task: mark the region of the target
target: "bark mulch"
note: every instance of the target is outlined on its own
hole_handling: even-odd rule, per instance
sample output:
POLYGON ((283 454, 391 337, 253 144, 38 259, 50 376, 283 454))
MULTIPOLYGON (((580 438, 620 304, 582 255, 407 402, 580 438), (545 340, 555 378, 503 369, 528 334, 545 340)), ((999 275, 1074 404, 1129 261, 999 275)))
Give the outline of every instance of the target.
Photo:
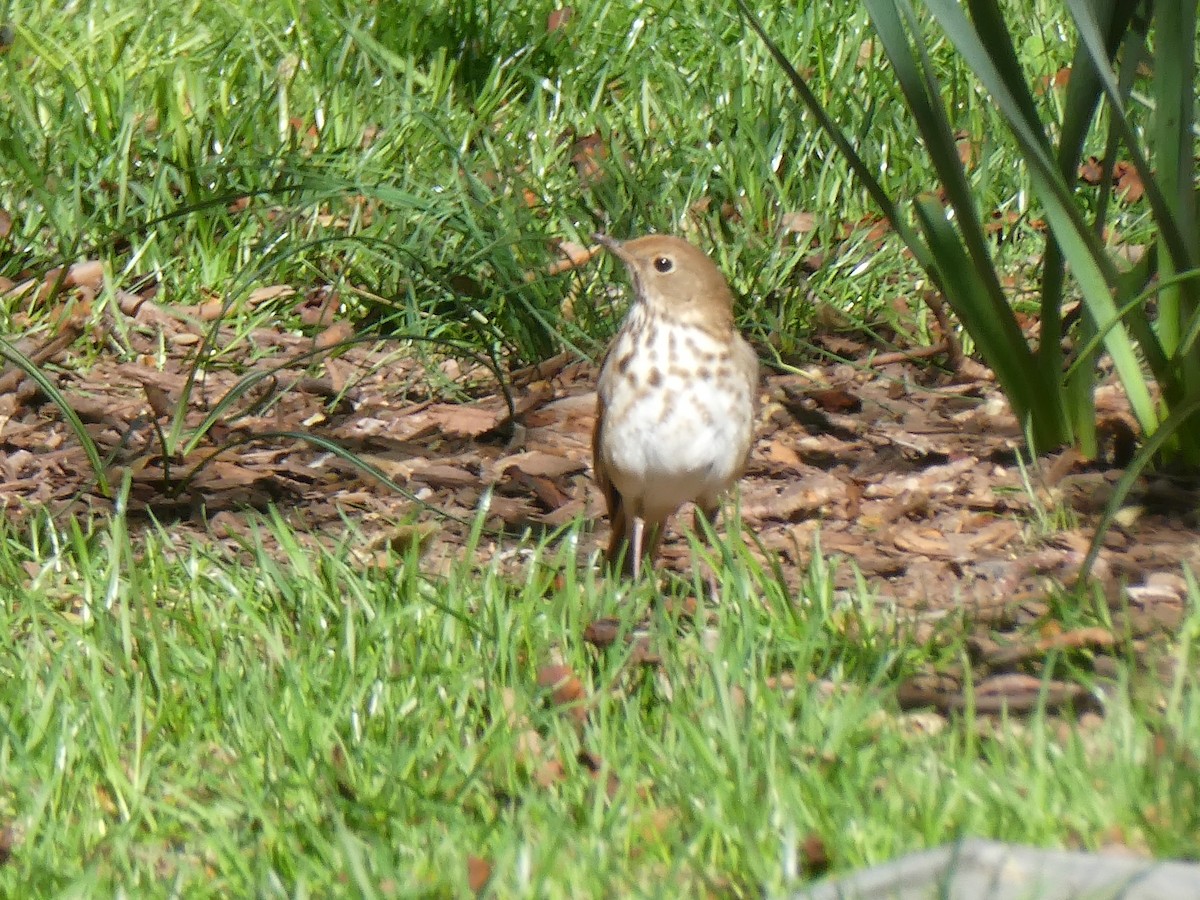
MULTIPOLYGON (((424 563, 433 573, 461 555, 469 524, 488 494, 487 525, 510 536, 487 538, 478 553, 520 567, 522 535, 546 533, 580 518, 601 520, 603 506, 589 474, 595 366, 566 354, 506 375, 507 398, 487 366, 473 360, 429 359, 429 349, 383 342, 337 344, 353 333, 318 291, 303 297, 285 287, 263 288, 258 303, 297 303, 315 338, 264 326, 240 335, 220 328, 205 372, 189 385, 189 373, 220 303, 176 308, 147 295, 122 294, 105 327, 84 331, 97 274, 72 270, 64 280, 72 298, 54 334, 24 341, 21 348, 49 370, 107 459, 110 480, 131 479, 127 511, 237 553, 260 512, 274 506, 312 542, 341 540, 349 519, 362 531, 362 563, 378 564, 383 543, 421 539, 424 563), (266 376, 224 409, 194 452, 164 461, 162 447, 181 397, 187 397, 183 436, 192 435, 243 376, 254 371, 266 376), (404 490, 404 494, 364 474, 328 448, 295 438, 297 432, 335 443, 362 457, 404 490)), ((741 519, 797 589, 815 552, 844 561, 834 569, 838 589, 849 592, 861 576, 891 620, 933 641, 944 628, 968 632, 969 665, 919 674, 900 689, 902 706, 950 711, 970 701, 979 712, 1029 709, 1038 703, 1079 710, 1096 702, 1096 681, 1046 676, 1046 660, 1070 656, 1102 680, 1132 654, 1163 677, 1164 656, 1153 652, 1187 614, 1183 566, 1200 564, 1196 490, 1162 476, 1143 483, 1103 545, 1092 595, 1111 611, 1105 624, 1065 628, 1056 612, 1079 571, 1096 523, 1133 445, 1133 431, 1117 389, 1101 388, 1097 402, 1109 442, 1106 459, 1088 463, 1067 451, 1022 467, 1020 429, 986 371, 969 378, 894 353, 880 362, 866 345, 830 336, 825 348, 862 362, 815 365, 803 373, 764 377, 757 442, 741 492, 741 519)), ((14 522, 44 509, 57 518, 108 513, 113 503, 98 491, 87 459, 57 410, 21 372, 10 368, 0 375, 0 503, 14 522)), ((687 544, 673 531, 664 546, 663 566, 687 570, 687 544)), ((577 564, 586 565, 608 529, 599 521, 577 564)), ((44 296, 47 282, 6 288, 44 296)))

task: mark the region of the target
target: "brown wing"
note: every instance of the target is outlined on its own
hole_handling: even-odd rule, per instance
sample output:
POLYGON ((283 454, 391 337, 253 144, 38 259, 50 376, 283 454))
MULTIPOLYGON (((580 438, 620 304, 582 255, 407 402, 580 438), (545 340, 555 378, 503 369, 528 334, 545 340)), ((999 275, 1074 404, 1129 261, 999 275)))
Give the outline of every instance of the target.
POLYGON ((608 478, 607 469, 602 456, 600 444, 600 437, 605 424, 606 406, 602 391, 597 390, 597 406, 592 441, 594 478, 605 499, 606 508, 611 530, 611 537, 606 556, 610 564, 618 557, 627 539, 626 524, 621 495, 608 478))

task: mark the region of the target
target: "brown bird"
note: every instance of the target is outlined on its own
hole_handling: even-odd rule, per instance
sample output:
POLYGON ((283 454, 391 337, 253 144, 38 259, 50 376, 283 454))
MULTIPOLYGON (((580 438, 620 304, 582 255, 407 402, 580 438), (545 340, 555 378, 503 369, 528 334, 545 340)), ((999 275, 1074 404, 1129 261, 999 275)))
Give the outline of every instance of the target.
POLYGON ((623 558, 625 573, 639 578, 643 557, 653 561, 666 520, 685 502, 695 502, 699 514, 713 522, 722 496, 742 475, 753 438, 758 370, 757 356, 734 327, 732 294, 722 273, 702 251, 678 237, 653 235, 622 242, 598 233, 593 237, 625 264, 633 284, 632 305, 604 360, 598 382, 598 406, 593 441, 595 479, 605 496, 612 532, 607 558, 610 565, 623 558))

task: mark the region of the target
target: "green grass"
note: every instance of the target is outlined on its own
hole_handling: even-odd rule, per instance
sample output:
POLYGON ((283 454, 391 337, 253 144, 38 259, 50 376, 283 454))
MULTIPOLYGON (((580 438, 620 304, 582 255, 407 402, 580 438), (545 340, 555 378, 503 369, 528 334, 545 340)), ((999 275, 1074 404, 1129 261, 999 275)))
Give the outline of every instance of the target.
MULTIPOLYGON (((119 520, 91 529, 7 531, 0 547, 0 626, 9 637, 1 654, 0 817, 15 837, 11 859, 0 870, 4 895, 273 896, 464 894, 469 855, 491 860, 496 896, 606 896, 715 893, 778 894, 801 883, 800 843, 820 835, 838 872, 967 835, 1088 848, 1119 840, 1160 853, 1195 855, 1200 770, 1163 752, 1154 735, 1176 734, 1193 755, 1200 728, 1200 689, 1194 667, 1200 620, 1194 611, 1169 649, 1181 664, 1180 681, 1151 691, 1126 667, 1103 718, 1082 727, 1047 718, 987 723, 965 714, 934 730, 897 711, 894 686, 930 649, 891 635, 883 613, 868 601, 834 600, 825 565, 813 570, 800 599, 757 568, 734 535, 712 632, 674 618, 641 587, 620 598, 570 555, 571 540, 537 548, 518 579, 460 562, 444 579, 422 576, 411 554, 367 570, 350 554, 358 536, 315 553, 277 520, 262 525, 283 550, 270 555, 249 544, 239 558, 154 536, 132 543, 119 520), (625 650, 596 651, 581 639, 585 626, 610 614, 631 626, 649 609, 662 668, 627 668, 625 650), (537 685, 538 668, 560 659, 583 683, 588 715, 583 729, 537 685), (598 777, 578 757, 583 749, 602 762, 598 777), (564 771, 547 786, 538 780, 556 760, 564 771), (792 674, 799 686, 790 690, 772 679, 792 674)), ((963 649, 953 641, 939 651, 953 657, 963 649)))
MULTIPOLYGON (((461 336, 529 360, 565 344, 593 354, 613 328, 613 312, 597 287, 598 265, 576 276, 535 277, 555 259, 551 239, 585 240, 597 227, 625 236, 649 230, 685 231, 715 254, 743 298, 740 311, 745 328, 788 360, 800 353, 814 298, 866 320, 886 314, 895 295, 915 296, 917 271, 895 241, 841 243, 842 230, 877 215, 836 154, 794 101, 779 71, 730 8, 695 1, 579 4, 563 31, 546 32, 550 3, 438 3, 422 6, 304 2, 136 4, 107 0, 75 5, 68 16, 58 2, 30 0, 7 7, 15 42, 0 58, 0 206, 15 219, 0 276, 38 275, 65 260, 100 257, 111 274, 108 294, 152 275, 168 303, 199 304, 205 290, 230 299, 236 313, 249 290, 265 284, 332 285, 355 318, 383 319, 383 331, 461 336), (572 163, 573 138, 595 133, 607 149, 600 176, 581 182, 572 163), (813 212, 816 230, 799 236, 779 233, 783 215, 813 212), (580 279, 584 295, 573 322, 560 319, 560 304, 580 279), (816 249, 828 256, 820 272, 804 277, 799 263, 816 249)), ((793 12, 763 4, 763 20, 893 189, 909 197, 935 187, 893 81, 858 3, 842 0, 793 12)), ((948 46, 936 53, 954 108, 954 123, 979 144, 973 179, 983 210, 1024 213, 1029 185, 988 103, 976 94, 948 46)), ((1028 21, 1030 66, 1049 75, 1067 61, 1059 10, 1048 2, 1012 5, 1028 21)), ((1019 222, 998 249, 1015 267, 1035 245, 1019 222)), ((288 319, 292 310, 284 303, 258 313, 288 319)))
MULTIPOLYGON (((778 894, 803 882, 800 844, 818 834, 837 873, 968 834, 1055 845, 1125 842, 1157 853, 1196 856, 1198 771, 1188 755, 1164 753, 1156 737, 1176 733, 1194 757, 1200 717, 1196 676, 1197 604, 1170 648, 1184 675, 1160 691, 1129 663, 1101 721, 1079 729, 1044 717, 988 724, 964 715, 931 732, 897 710, 895 686, 924 659, 961 654, 958 640, 933 648, 898 638, 867 595, 834 599, 828 572, 818 565, 798 599, 733 543, 711 634, 672 618, 643 585, 620 597, 570 554, 571 536, 537 548, 521 578, 464 562, 446 577, 422 576, 412 556, 365 570, 345 544, 315 552, 279 523, 264 525, 287 551, 279 556, 252 545, 236 558, 152 532, 131 538, 121 515, 107 522, 7 527, 0 537, 0 824, 14 844, 0 871, 0 895, 463 895, 469 856, 491 860, 497 896, 778 894), (633 625, 650 609, 662 669, 627 668, 624 650, 595 651, 581 635, 601 615, 633 625), (590 714, 581 732, 536 682, 538 669, 559 659, 583 681, 590 714), (598 778, 579 757, 584 749, 603 763, 598 778)), ((603 289, 608 263, 549 277, 553 239, 683 230, 715 255, 740 295, 740 322, 766 355, 800 359, 815 300, 867 321, 885 317, 900 294, 919 307, 917 271, 891 239, 876 247, 857 223, 875 213, 830 147, 795 106, 779 72, 729 9, 693 0, 578 4, 565 33, 545 32, 550 3, 427 4, 300 2, 136 4, 123 0, 73 4, 28 0, 0 6, 15 42, 0 54, 0 206, 14 221, 0 245, 0 276, 19 281, 76 259, 101 258, 110 277, 93 311, 99 320, 117 292, 155 278, 160 302, 188 307, 221 296, 242 329, 265 320, 300 327, 288 302, 246 308, 249 291, 272 283, 337 290, 352 320, 385 333, 461 339, 516 362, 566 346, 597 354, 619 315, 603 289), (599 177, 581 182, 571 161, 573 137, 595 133, 610 150, 599 177), (782 215, 814 212, 813 233, 781 236, 782 215), (803 277, 800 262, 818 250, 826 265, 803 277), (559 315, 573 289, 575 319, 559 315)), ((794 12, 762 3, 764 21, 897 191, 913 196, 934 186, 879 50, 858 60, 870 30, 857 1, 839 0, 794 12)), ((935 53, 960 127, 981 144, 973 181, 982 209, 1025 214, 1029 186, 987 103, 972 93, 947 47, 935 53)), ((1029 21, 1028 61, 1049 75, 1066 62, 1056 4, 1010 4, 1029 21)), ((997 249, 1019 284, 1033 244, 1024 222, 997 249)), ((41 327, 48 311, 20 297, 1 304, 0 325, 11 337, 19 314, 41 327)), ((224 346, 214 364, 240 366, 255 350, 247 341, 224 346)), ((70 363, 83 369, 98 349, 84 337, 70 363)), ((120 316, 103 352, 126 353, 120 316)), ((1139 211, 1121 213, 1122 234, 1138 232, 1139 211)))

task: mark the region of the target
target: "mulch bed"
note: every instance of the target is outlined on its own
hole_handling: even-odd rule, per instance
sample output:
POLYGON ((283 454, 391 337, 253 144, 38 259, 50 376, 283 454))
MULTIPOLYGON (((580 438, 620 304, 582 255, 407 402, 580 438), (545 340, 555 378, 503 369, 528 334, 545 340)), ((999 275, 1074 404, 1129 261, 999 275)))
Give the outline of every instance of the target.
MULTIPOLYGON (((519 568, 521 534, 549 532, 580 517, 598 520, 604 507, 589 474, 595 366, 565 354, 507 375, 507 399, 486 365, 443 357, 431 364, 427 349, 381 342, 339 345, 352 331, 310 296, 293 298, 314 308, 315 338, 263 327, 240 336, 221 327, 207 371, 188 387, 188 373, 219 308, 159 306, 152 296, 122 295, 106 327, 83 333, 93 286, 82 276, 66 280, 76 305, 61 316, 58 334, 24 342, 23 350, 50 370, 109 462, 109 479, 130 481, 127 511, 238 554, 258 512, 274 506, 312 542, 342 540, 347 517, 363 530, 363 564, 373 564, 382 544, 421 539, 424 565, 434 574, 460 555, 469 525, 487 497, 486 525, 511 537, 489 537, 478 553, 519 568), (190 392, 183 435, 191 435, 248 372, 265 376, 227 407, 193 451, 163 463, 162 442, 180 398, 190 392), (280 433, 309 434, 352 450, 404 489, 404 494, 370 477, 328 449, 280 433), (133 354, 118 354, 117 334, 133 354)), ((1046 660, 1072 654, 1102 678, 1132 652, 1157 667, 1153 649, 1186 615, 1182 563, 1198 568, 1197 493, 1165 478, 1144 482, 1130 502, 1133 513, 1110 531, 1093 575, 1111 610, 1112 627, 1062 628, 1052 611, 1076 576, 1120 469, 1064 452, 1021 468, 1021 431, 989 377, 952 376, 929 363, 897 358, 878 366, 866 346, 831 336, 827 348, 863 362, 814 365, 802 374, 772 374, 763 379, 758 439, 741 492, 741 519, 797 589, 814 551, 846 561, 834 570, 838 589, 852 591, 860 574, 894 622, 932 640, 944 628, 968 629, 971 666, 920 674, 900 689, 901 705, 950 711, 970 702, 980 711, 1028 709, 1039 703, 1075 709, 1093 704, 1095 685, 1045 676, 1046 660), (1076 526, 1040 524, 1063 509, 1076 526)), ((85 456, 56 409, 22 373, 8 368, 0 379, 0 503, 12 521, 43 509, 58 518, 110 513, 113 502, 98 491, 85 456)), ((1117 389, 1105 386, 1096 399, 1117 456, 1127 456, 1131 430, 1117 389)), ((686 543, 674 532, 663 546, 662 566, 686 571, 691 564, 686 543)), ((607 532, 603 523, 580 549, 579 565, 587 565, 607 532)), ((289 297, 289 289, 266 290, 264 303, 289 297)), ((36 293, 37 284, 6 287, 36 293)))

